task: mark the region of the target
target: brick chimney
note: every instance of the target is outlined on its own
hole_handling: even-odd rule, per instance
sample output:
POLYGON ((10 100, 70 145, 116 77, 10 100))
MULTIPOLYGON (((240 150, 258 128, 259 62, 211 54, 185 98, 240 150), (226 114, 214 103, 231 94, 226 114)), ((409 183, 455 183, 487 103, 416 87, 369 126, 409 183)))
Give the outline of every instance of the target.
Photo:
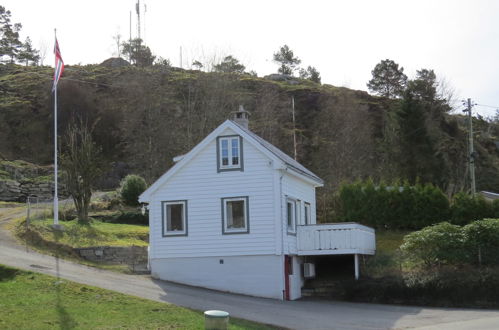
POLYGON ((244 109, 244 108, 241 104, 239 107, 239 110, 235 112, 233 112, 233 116, 232 120, 241 126, 247 129, 248 129, 249 119, 250 113, 244 109))

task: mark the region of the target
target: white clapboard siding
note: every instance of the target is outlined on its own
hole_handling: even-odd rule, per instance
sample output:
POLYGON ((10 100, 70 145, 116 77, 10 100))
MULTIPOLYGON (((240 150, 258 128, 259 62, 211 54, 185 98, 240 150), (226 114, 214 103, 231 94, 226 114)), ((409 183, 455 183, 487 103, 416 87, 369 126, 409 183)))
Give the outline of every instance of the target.
MULTIPOLYGON (((244 171, 237 171, 217 172, 216 147, 216 140, 213 140, 162 186, 153 193, 150 208, 150 224, 151 258, 162 258, 216 256, 256 255, 276 254, 275 237, 274 191, 273 172, 272 165, 266 156, 246 141, 243 141, 243 153, 244 171), (248 196, 249 206, 249 234, 240 234, 222 235, 222 221, 221 198, 248 196), (187 221, 188 235, 176 237, 162 237, 162 224, 161 201, 187 200, 187 221)), ((235 134, 227 129, 222 135, 235 134)))
POLYGON ((306 202, 310 204, 311 208, 311 223, 314 224, 316 223, 315 187, 288 172, 285 172, 282 180, 282 190, 283 194, 282 199, 282 228, 284 240, 284 254, 297 254, 297 236, 288 234, 287 229, 287 213, 286 202, 289 197, 297 202, 297 218, 298 224, 304 224, 304 203, 306 202))
POLYGON ((297 243, 298 255, 316 255, 339 254, 374 254, 375 250, 375 233, 373 229, 356 223, 341 223, 337 224, 320 224, 305 226, 299 226, 297 229, 297 243))

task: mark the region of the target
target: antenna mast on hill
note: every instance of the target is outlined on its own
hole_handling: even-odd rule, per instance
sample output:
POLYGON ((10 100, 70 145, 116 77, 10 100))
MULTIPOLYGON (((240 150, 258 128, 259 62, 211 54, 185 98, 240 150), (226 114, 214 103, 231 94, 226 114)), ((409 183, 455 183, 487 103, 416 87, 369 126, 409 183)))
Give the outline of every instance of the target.
POLYGON ((144 4, 144 12, 143 17, 144 15, 143 22, 143 38, 145 44, 146 34, 146 17, 147 7, 145 3, 144 4))
POLYGON ((141 39, 140 32, 140 0, 137 0, 136 6, 137 20, 137 38, 141 39))

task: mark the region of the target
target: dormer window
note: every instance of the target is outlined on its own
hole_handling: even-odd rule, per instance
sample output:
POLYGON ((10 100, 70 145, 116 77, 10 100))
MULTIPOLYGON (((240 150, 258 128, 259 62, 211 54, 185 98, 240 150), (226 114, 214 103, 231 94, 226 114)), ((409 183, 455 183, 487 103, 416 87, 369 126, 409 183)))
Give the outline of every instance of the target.
POLYGON ((243 170, 243 163, 242 142, 242 138, 236 134, 231 136, 221 136, 217 138, 217 163, 218 171, 243 170))

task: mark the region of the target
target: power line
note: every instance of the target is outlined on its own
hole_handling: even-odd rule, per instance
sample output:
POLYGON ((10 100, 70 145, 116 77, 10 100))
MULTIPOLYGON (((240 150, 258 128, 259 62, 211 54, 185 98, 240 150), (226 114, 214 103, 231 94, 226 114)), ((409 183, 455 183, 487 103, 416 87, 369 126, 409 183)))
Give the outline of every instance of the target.
POLYGON ((481 104, 477 104, 475 103, 474 105, 478 106, 491 108, 498 109, 499 109, 499 106, 494 106, 481 104))

